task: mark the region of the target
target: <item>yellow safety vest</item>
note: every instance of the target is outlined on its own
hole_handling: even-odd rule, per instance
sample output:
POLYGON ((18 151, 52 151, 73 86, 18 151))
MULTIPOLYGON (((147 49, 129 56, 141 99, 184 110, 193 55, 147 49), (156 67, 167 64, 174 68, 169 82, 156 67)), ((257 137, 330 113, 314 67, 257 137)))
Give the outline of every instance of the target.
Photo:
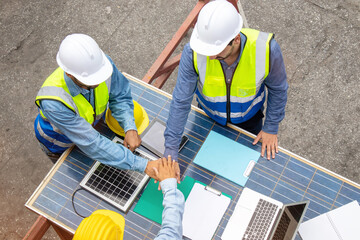
MULTIPOLYGON (((64 79, 64 71, 60 68, 58 68, 48 77, 42 86, 36 98, 36 103, 39 108, 40 106, 40 101, 46 99, 56 100, 61 102, 70 109, 82 117, 91 124, 93 124, 95 120, 99 120, 103 115, 106 111, 109 98, 110 84, 110 80, 102 83, 94 89, 94 100, 95 110, 92 106, 81 93, 76 96, 71 96, 71 95, 64 79)), ((46 119, 45 117, 40 109, 41 118, 46 119)))
POLYGON ((269 72, 269 60, 270 50, 269 43, 274 34, 261 32, 253 29, 242 29, 241 31, 246 37, 246 42, 239 62, 236 68, 230 83, 226 83, 225 75, 219 60, 210 60, 210 58, 193 52, 194 67, 199 76, 199 79, 196 92, 198 101, 206 113, 216 121, 225 126, 228 121, 235 123, 240 123, 249 119, 259 111, 265 100, 265 90, 263 82, 269 72))
MULTIPOLYGON (((35 103, 40 109, 40 100, 55 100, 60 102, 91 124, 95 124, 95 121, 100 119, 106 111, 109 97, 111 82, 111 78, 104 82, 94 89, 94 109, 81 93, 73 97, 70 93, 64 78, 64 71, 60 68, 58 68, 47 78, 38 93, 35 103)), ((41 109, 38 116, 35 120, 35 136, 52 152, 57 153, 61 153, 74 144, 54 125, 46 119, 41 109)))

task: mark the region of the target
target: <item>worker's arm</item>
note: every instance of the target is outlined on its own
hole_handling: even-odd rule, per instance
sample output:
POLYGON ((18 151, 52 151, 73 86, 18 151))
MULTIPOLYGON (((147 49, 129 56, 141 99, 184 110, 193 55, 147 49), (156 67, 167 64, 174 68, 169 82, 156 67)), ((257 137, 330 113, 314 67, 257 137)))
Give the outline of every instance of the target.
POLYGON ((105 164, 113 166, 122 169, 129 169, 144 172, 147 165, 147 160, 144 159, 133 154, 121 145, 115 143, 103 136, 97 131, 83 118, 76 114, 60 102, 53 100, 42 100, 40 106, 47 119, 54 125, 75 144, 88 156, 105 164))
POLYGON ((283 119, 285 115, 285 108, 287 100, 287 92, 288 86, 286 73, 283 59, 280 47, 277 42, 273 39, 270 44, 271 51, 270 60, 270 71, 267 77, 264 82, 268 90, 268 95, 266 117, 262 131, 258 134, 253 143, 255 144, 262 139, 262 143, 261 156, 264 157, 266 152, 266 156, 269 161, 270 157, 275 158, 275 152, 278 153, 278 142, 277 135, 279 124, 283 119))
POLYGON ((285 115, 285 108, 287 101, 287 91, 288 87, 287 78, 285 67, 281 50, 279 44, 273 39, 270 44, 270 54, 270 70, 268 75, 264 82, 266 86, 268 91, 267 108, 266 113, 266 117, 263 128, 263 131, 273 134, 277 134, 279 126, 279 124, 283 119, 285 115))
POLYGON ((118 121, 120 125, 126 133, 129 130, 136 130, 136 126, 134 120, 134 114, 133 110, 134 108, 129 81, 117 68, 109 56, 108 58, 112 64, 113 68, 113 72, 111 78, 111 89, 109 97, 109 107, 112 113, 112 116, 118 121))
POLYGON ((113 72, 111 78, 111 89, 109 97, 109 107, 112 113, 112 116, 118 121, 120 125, 124 130, 125 134, 124 145, 132 151, 139 147, 141 143, 141 139, 137 132, 137 130, 134 119, 134 108, 129 81, 117 68, 109 56, 107 56, 112 64, 113 68, 113 72))
POLYGON ((180 144, 181 138, 183 134, 185 125, 191 108, 191 103, 196 89, 197 83, 197 75, 194 69, 193 62, 192 51, 188 42, 185 46, 181 58, 179 66, 177 81, 175 88, 173 92, 173 97, 171 102, 169 116, 167 122, 167 126, 164 134, 165 138, 165 149, 164 156, 172 155, 170 156, 177 161, 178 153, 178 149, 180 144))
POLYGON ((164 209, 162 215, 162 224, 161 229, 155 239, 158 240, 171 240, 175 239, 178 240, 182 239, 182 218, 184 210, 184 197, 182 193, 177 188, 177 182, 175 178, 175 163, 170 159, 172 158, 167 159, 163 158, 156 171, 155 175, 159 179, 162 191, 164 195, 163 203, 164 209))

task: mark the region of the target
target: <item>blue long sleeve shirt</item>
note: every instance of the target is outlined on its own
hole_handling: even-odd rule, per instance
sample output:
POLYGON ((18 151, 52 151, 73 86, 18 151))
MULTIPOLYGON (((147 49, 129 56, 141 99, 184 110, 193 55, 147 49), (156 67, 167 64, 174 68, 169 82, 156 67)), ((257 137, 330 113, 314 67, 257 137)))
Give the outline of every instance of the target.
MULTIPOLYGON (((193 52, 189 43, 185 45, 180 61, 176 86, 173 92, 173 97, 170 108, 169 116, 166 129, 164 134, 165 138, 165 149, 164 156, 171 155, 173 159, 177 159, 178 153, 178 148, 191 107, 191 103, 197 86, 198 76, 194 68, 193 61, 193 52)), ((285 116, 285 108, 287 100, 287 92, 288 86, 286 72, 281 50, 279 45, 273 38, 270 43, 270 68, 269 73, 264 82, 265 86, 267 87, 268 93, 266 117, 262 130, 268 133, 277 134, 279 124, 285 116)), ((241 44, 239 57, 232 65, 228 66, 225 61, 221 60, 221 64, 227 79, 231 77, 237 65, 240 60, 246 40, 246 36, 241 33, 241 44)))
MULTIPOLYGON (((46 118, 54 125, 75 144, 87 155, 92 158, 105 164, 113 166, 122 169, 129 169, 144 172, 147 165, 147 160, 133 154, 128 149, 121 145, 115 143, 103 136, 96 130, 83 118, 76 114, 59 101, 51 100, 41 100, 40 107, 46 118)), ((111 88, 109 96, 109 107, 113 116, 123 128, 125 132, 132 129, 136 130, 136 126, 134 122, 133 111, 133 104, 129 82, 124 75, 119 72, 112 60, 108 57, 113 66, 113 72, 111 78, 111 88)), ((70 93, 73 97, 81 93, 94 107, 94 94, 93 89, 88 90, 82 88, 77 85, 64 73, 64 78, 70 93)))
POLYGON ((182 192, 177 189, 177 182, 175 178, 170 178, 164 180, 160 182, 161 188, 164 194, 163 203, 164 209, 162 215, 162 225, 160 230, 155 240, 178 240, 182 239, 182 220, 184 209, 184 203, 185 201, 182 192))

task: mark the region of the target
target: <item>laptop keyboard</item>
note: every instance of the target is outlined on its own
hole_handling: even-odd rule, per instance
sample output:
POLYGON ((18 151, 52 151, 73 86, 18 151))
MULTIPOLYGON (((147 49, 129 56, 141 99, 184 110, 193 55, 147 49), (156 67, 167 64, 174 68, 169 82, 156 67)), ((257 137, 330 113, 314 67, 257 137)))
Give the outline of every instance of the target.
POLYGON ((291 221, 291 219, 285 214, 283 214, 275 232, 274 236, 273 236, 272 240, 281 240, 285 239, 286 233, 288 229, 289 225, 291 221))
POLYGON ((266 234, 275 215, 277 210, 278 206, 262 199, 260 199, 258 203, 254 213, 246 230, 244 235, 243 240, 258 240, 265 239, 266 235, 266 234))

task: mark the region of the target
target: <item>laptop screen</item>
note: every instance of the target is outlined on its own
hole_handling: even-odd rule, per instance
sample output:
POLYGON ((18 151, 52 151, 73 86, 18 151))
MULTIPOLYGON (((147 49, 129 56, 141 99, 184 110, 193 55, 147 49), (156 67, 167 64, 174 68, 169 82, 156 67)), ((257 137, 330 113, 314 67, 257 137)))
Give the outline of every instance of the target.
POLYGON ((304 203, 297 204, 285 205, 279 221, 275 229, 274 236, 270 239, 275 240, 292 240, 294 237, 296 233, 297 229, 304 214, 308 203, 304 201, 304 203))

